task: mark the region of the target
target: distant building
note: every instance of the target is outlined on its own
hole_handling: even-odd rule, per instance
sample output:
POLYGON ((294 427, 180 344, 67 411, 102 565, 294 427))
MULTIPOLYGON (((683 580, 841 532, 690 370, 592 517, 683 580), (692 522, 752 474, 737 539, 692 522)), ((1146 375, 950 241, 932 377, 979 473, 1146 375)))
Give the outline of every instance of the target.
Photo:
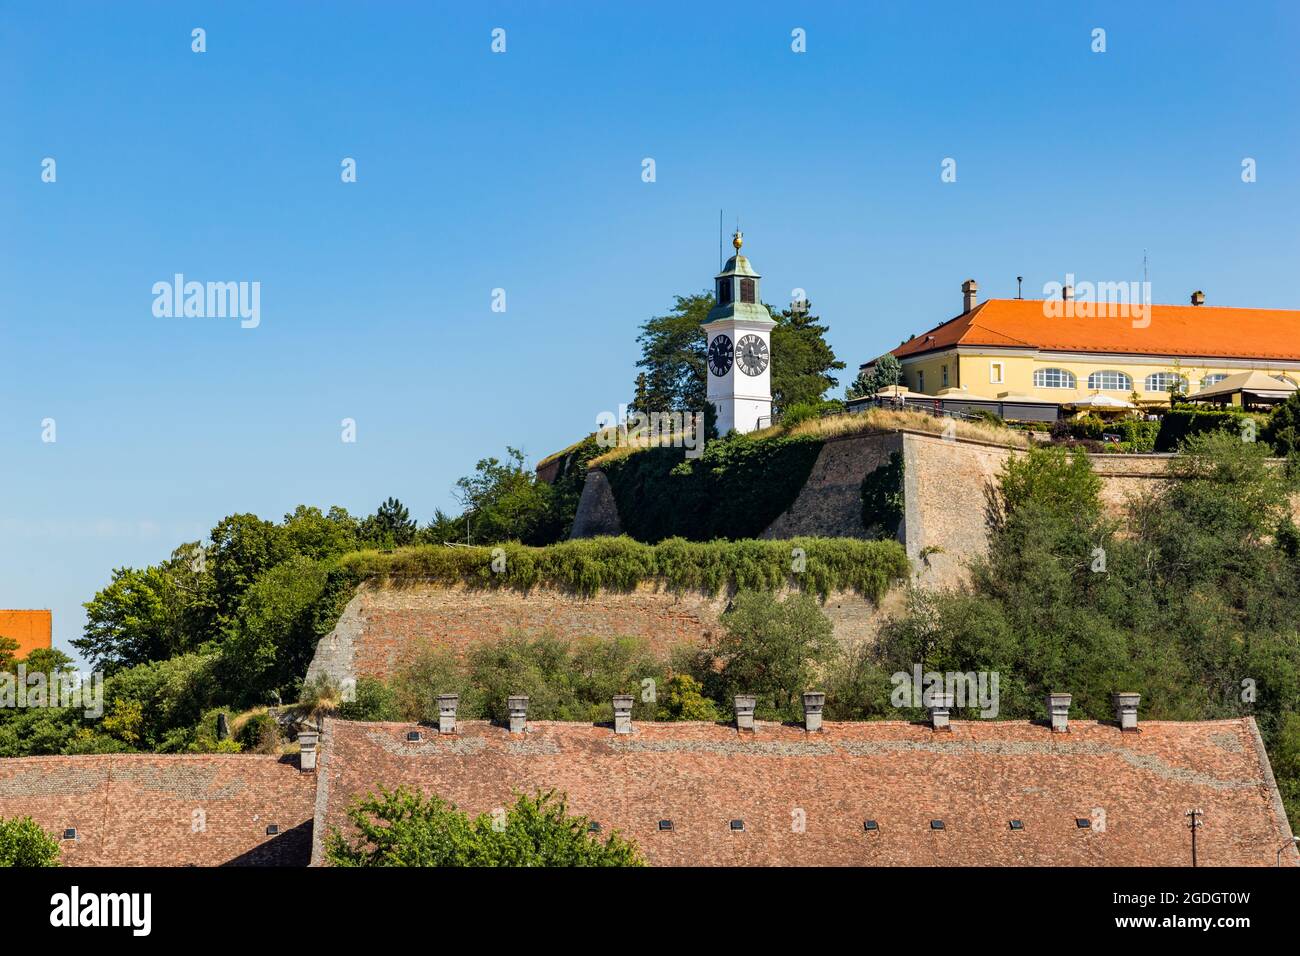
POLYGON ((16 640, 19 646, 13 655, 21 659, 33 650, 40 648, 49 649, 52 645, 52 612, 48 610, 10 610, 0 609, 0 636, 16 640))
MULTIPOLYGON (((1203 292, 1192 295, 1192 305, 1129 304, 1075 300, 1067 286, 1060 300, 992 299, 976 303, 978 286, 970 279, 963 286, 963 313, 892 349, 902 368, 902 387, 950 410, 965 411, 1005 404, 1014 412, 1003 417, 1056 418, 1060 410, 1099 395, 1140 409, 1168 404, 1172 385, 1191 398, 1242 372, 1256 372, 1270 377, 1286 395, 1300 382, 1300 311, 1205 306, 1203 292)), ((874 360, 860 367, 864 372, 874 367, 874 360)), ((909 399, 910 404, 924 404, 924 399, 909 399)))

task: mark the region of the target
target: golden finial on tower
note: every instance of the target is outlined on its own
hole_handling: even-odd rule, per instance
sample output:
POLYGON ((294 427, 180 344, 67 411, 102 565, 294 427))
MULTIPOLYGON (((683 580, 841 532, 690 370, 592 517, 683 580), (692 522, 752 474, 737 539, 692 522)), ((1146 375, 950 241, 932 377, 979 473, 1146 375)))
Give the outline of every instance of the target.
POLYGON ((743 235, 739 229, 737 229, 734 234, 732 244, 738 254, 743 244, 743 235))

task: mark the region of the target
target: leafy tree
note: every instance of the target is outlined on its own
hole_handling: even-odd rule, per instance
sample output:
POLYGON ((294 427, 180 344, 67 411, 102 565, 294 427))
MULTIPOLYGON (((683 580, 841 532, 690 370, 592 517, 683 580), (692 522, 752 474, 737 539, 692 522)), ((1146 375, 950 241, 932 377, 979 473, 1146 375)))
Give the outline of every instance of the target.
POLYGON ((465 518, 469 524, 468 535, 472 543, 493 544, 511 540, 534 544, 546 527, 552 492, 550 486, 538 480, 535 471, 527 467, 523 453, 518 449, 507 447, 507 461, 491 457, 478 461, 473 475, 460 478, 456 484, 459 498, 466 509, 465 518))
POLYGON ((330 508, 328 514, 323 514, 319 508, 300 505, 292 513, 286 514, 282 523, 287 539, 289 552, 315 559, 334 557, 357 549, 359 545, 359 523, 344 509, 336 506, 330 508))
POLYGON ((443 866, 519 867, 636 866, 645 865, 638 848, 615 831, 602 841, 589 835, 589 819, 568 814, 565 797, 553 791, 539 792, 536 796, 520 795, 514 805, 507 810, 503 826, 494 824, 493 818, 485 813, 473 819, 436 795, 426 796, 405 788, 390 791, 381 787, 378 794, 356 801, 346 813, 357 834, 351 841, 334 829, 326 839, 326 857, 332 865, 351 867, 396 866, 438 867, 443 866))
POLYGON ((703 694, 703 688, 700 682, 687 673, 675 673, 669 679, 662 690, 658 719, 665 721, 695 721, 716 722, 722 720, 722 713, 716 704, 703 694))
POLYGON ((831 625, 815 599, 803 594, 792 594, 779 601, 770 591, 745 591, 737 594, 721 619, 723 633, 716 641, 713 651, 718 660, 718 674, 724 700, 741 693, 755 694, 768 712, 785 719, 796 719, 800 714, 799 702, 804 691, 810 689, 814 676, 837 650, 831 625))
POLYGON ((10 819, 0 818, 0 867, 53 867, 59 865, 60 851, 58 842, 48 834, 29 816, 10 819))
POLYGON ((410 518, 409 511, 397 498, 389 497, 380 505, 375 514, 363 520, 360 529, 360 538, 372 546, 385 547, 402 547, 414 542, 417 530, 417 522, 410 518))
POLYGON ((787 308, 779 313, 772 309, 772 315, 777 324, 771 333, 772 370, 771 379, 774 417, 781 417, 789 409, 797 405, 821 403, 827 391, 838 385, 838 380, 832 373, 845 368, 845 363, 838 360, 824 337, 829 328, 808 311, 797 311, 787 308))
POLYGON ((85 604, 87 621, 82 637, 71 641, 86 659, 107 671, 169 657, 189 649, 194 640, 188 629, 187 604, 191 596, 177 575, 187 576, 181 560, 175 559, 167 564, 144 569, 120 568, 113 569, 111 583, 85 604))
POLYGON ((1260 436, 1262 440, 1272 445, 1275 454, 1281 457, 1288 457, 1300 452, 1300 391, 1296 391, 1274 408, 1267 423, 1260 436))
POLYGON ((860 372, 854 382, 850 384, 846 392, 846 397, 850 399, 873 396, 883 389, 895 386, 901 381, 902 371, 899 361, 892 353, 886 353, 876 359, 869 372, 860 372))

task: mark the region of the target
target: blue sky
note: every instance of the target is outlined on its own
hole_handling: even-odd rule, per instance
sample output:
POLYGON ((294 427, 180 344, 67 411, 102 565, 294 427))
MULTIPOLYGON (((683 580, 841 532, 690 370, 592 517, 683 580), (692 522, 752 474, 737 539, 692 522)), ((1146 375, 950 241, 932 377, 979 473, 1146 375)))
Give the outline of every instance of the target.
POLYGON ((2 3, 0 21, 0 607, 53 607, 57 647, 81 633, 82 606, 118 566, 154 563, 231 512, 277 518, 301 502, 366 514, 392 493, 426 521, 477 459, 515 444, 536 459, 590 431, 598 414, 630 396, 637 325, 682 294, 705 289, 718 265, 718 209, 742 226, 768 302, 804 288, 850 368, 960 310, 960 281, 975 276, 984 296, 1014 296, 1017 274, 1031 297, 1067 272, 1096 281, 1140 280, 1147 250, 1155 302, 1181 302, 1197 287, 1216 305, 1295 307, 1298 258, 1300 9, 1289 3, 712 4, 704 3, 2 3), (180 271, 193 280, 261 282, 261 325, 243 330, 235 319, 154 317, 152 286, 180 271), (342 158, 356 159, 358 182, 340 182, 342 158), (341 442, 341 419, 357 420, 357 443, 341 442), (191 52, 192 28, 206 29, 207 53, 191 52), (957 182, 940 182, 940 163, 957 160, 957 182), (41 182, 43 158, 56 159, 57 182, 41 182), (1243 158, 1257 161, 1257 182, 1241 182, 1243 158), (490 310, 492 289, 506 289, 506 313, 490 310), (807 53, 791 52, 794 28, 806 29, 807 53), (490 52, 495 27, 506 29, 506 53, 490 52), (643 158, 655 159, 657 182, 641 181, 643 158), (1095 27, 1106 29, 1106 53, 1091 52, 1095 27), (41 441, 45 418, 56 420, 56 442, 41 441))

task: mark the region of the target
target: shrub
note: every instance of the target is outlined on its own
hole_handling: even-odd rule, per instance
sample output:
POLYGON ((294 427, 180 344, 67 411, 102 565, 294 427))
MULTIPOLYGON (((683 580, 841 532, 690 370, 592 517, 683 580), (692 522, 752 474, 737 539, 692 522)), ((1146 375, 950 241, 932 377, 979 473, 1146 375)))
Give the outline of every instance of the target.
POLYGON ((357 721, 395 721, 403 718, 419 722, 423 717, 406 717, 398 711, 395 692, 382 681, 373 677, 363 676, 356 681, 354 700, 340 703, 338 710, 341 719, 357 721))
POLYGON ((239 727, 234 736, 242 751, 266 754, 278 753, 281 739, 279 724, 269 712, 251 714, 239 727))
POLYGON ((1267 425, 1267 421, 1260 416, 1249 414, 1239 410, 1229 410, 1213 409, 1195 405, 1185 405, 1172 408, 1163 414, 1155 444, 1155 451, 1168 452, 1175 451, 1191 436, 1214 431, 1227 431, 1240 437, 1245 421, 1254 420, 1257 426, 1267 425))
POLYGON ((657 717, 663 721, 695 721, 716 722, 723 719, 722 713, 716 704, 703 694, 703 686, 688 673, 673 673, 662 688, 660 704, 657 717))
POLYGON ((334 866, 361 867, 392 866, 574 867, 579 866, 644 866, 638 847, 615 831, 602 842, 590 834, 588 817, 569 815, 565 796, 552 791, 520 796, 506 813, 503 826, 486 813, 472 820, 448 801, 403 788, 391 792, 381 787, 378 794, 355 801, 346 813, 357 834, 351 841, 333 829, 326 838, 326 859, 334 866))
POLYGON ((10 819, 0 818, 0 867, 53 867, 59 865, 60 851, 58 842, 48 834, 29 816, 10 819))

